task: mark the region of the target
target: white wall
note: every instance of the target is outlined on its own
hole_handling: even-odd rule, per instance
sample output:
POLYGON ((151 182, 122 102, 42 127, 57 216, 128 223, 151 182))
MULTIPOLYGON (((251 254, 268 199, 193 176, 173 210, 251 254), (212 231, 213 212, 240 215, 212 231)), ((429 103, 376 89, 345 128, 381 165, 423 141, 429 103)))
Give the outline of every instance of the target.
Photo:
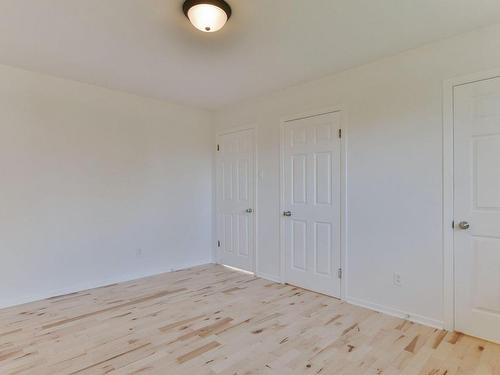
POLYGON ((0 307, 152 274, 211 261, 212 148, 213 136, 209 113, 74 82, 41 75, 0 65, 0 307), (137 249, 142 249, 142 256, 137 255, 137 249))
POLYGON ((326 107, 340 107, 347 115, 346 134, 347 147, 348 219, 347 300, 398 313, 410 314, 413 319, 440 326, 443 320, 442 175, 442 80, 500 66, 500 24, 433 44, 313 82, 295 87, 261 98, 234 105, 217 113, 215 122, 219 131, 251 124, 258 124, 258 164, 264 178, 258 182, 258 272, 267 277, 280 279, 279 228, 279 136, 280 118, 326 107), (393 286, 393 272, 401 273, 403 287, 393 286))

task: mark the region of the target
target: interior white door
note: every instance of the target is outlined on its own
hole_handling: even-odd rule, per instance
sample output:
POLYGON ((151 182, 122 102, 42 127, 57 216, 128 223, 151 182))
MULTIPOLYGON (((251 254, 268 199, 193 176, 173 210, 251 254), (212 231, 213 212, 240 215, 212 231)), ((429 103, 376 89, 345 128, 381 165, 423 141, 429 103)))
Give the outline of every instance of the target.
POLYGON ((217 221, 218 243, 218 262, 230 266, 252 272, 254 271, 255 223, 255 150, 254 129, 249 129, 218 136, 216 192, 217 190, 217 221))
POLYGON ((455 259, 455 320, 456 330, 500 343, 500 77, 455 87, 454 92, 454 197, 455 232, 454 237, 455 259))
POLYGON ((283 240, 285 252, 285 281, 291 284, 336 297, 340 297, 340 251, 341 177, 341 143, 339 135, 340 125, 340 112, 335 112, 287 122, 284 127, 283 151, 284 155, 283 186, 284 207, 283 218, 283 240))

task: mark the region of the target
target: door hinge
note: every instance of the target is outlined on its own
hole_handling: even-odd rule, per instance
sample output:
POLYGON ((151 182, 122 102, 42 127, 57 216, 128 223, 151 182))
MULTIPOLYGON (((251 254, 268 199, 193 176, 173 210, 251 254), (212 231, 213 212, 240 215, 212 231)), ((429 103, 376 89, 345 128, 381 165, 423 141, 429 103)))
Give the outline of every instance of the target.
POLYGON ((217 151, 220 151, 220 147, 218 143, 217 146, 217 151))
POLYGON ((456 228, 455 227, 455 223, 453 220, 451 225, 452 229, 456 228))
POLYGON ((221 243, 222 242, 218 241, 218 245, 216 246, 221 247, 221 243))
POLYGON ((339 268, 338 271, 338 278, 341 279, 342 279, 342 273, 343 275, 342 268, 339 268))
POLYGON ((342 138, 342 129, 338 129, 338 137, 341 138, 342 138))

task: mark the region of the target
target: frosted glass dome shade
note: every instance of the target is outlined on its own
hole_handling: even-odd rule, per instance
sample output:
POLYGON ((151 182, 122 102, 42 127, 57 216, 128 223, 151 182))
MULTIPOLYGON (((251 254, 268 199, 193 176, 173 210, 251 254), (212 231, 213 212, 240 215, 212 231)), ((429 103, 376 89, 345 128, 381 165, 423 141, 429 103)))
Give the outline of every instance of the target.
POLYGON ((204 32, 215 32, 221 29, 226 23, 230 15, 230 9, 228 4, 222 1, 220 5, 215 1, 186 1, 185 6, 185 14, 193 25, 198 29, 204 32))

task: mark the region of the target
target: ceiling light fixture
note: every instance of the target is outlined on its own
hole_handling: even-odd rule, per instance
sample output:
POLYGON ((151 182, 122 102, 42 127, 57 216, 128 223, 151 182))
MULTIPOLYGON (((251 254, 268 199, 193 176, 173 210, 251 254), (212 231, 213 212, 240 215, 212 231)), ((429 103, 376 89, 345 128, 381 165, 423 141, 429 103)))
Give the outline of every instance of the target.
POLYGON ((183 5, 183 12, 193 25, 198 29, 204 32, 216 32, 222 28, 230 17, 232 12, 231 8, 227 2, 223 0, 186 0, 183 5))

